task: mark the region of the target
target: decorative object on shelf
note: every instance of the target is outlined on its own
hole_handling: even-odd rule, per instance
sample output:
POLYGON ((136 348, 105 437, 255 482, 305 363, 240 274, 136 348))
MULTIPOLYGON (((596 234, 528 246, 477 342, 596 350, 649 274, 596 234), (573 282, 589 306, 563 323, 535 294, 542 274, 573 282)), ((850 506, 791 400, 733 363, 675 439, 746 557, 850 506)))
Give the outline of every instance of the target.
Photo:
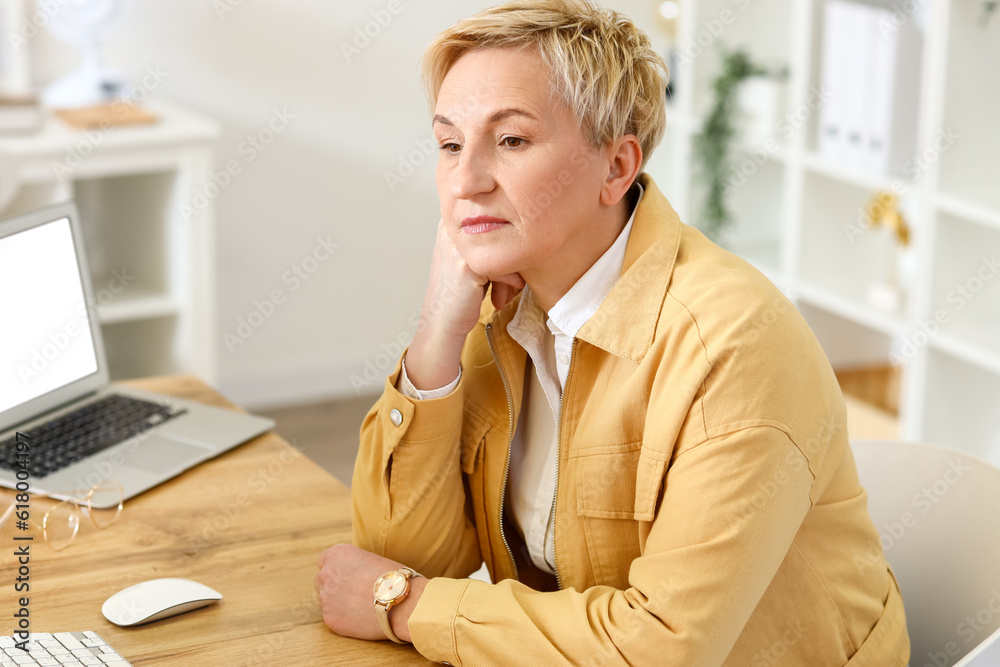
MULTIPOLYGON (((102 67, 100 60, 100 44, 109 31, 118 24, 131 4, 131 0, 76 0, 70 3, 59 3, 54 13, 50 8, 51 17, 46 28, 62 41, 77 45, 82 49, 83 63, 78 70, 65 76, 46 88, 43 94, 43 103, 47 106, 57 108, 76 108, 93 106, 109 102, 121 96, 126 89, 125 78, 119 71, 102 67)), ((49 0, 37 0, 39 11, 46 11, 45 6, 52 4, 49 0)))
POLYGON ((981 16, 979 21, 982 26, 987 26, 992 15, 1000 5, 1000 0, 984 0, 983 7, 983 13, 981 16))
POLYGON ((61 109, 56 111, 55 115, 68 125, 77 129, 94 129, 128 125, 151 124, 157 122, 158 118, 154 113, 138 105, 121 101, 117 101, 113 103, 74 109, 61 109))
POLYGON ((777 75, 752 76, 743 81, 738 90, 737 106, 739 110, 739 118, 740 130, 745 138, 755 145, 761 145, 768 139, 774 138, 785 103, 784 99, 786 74, 784 70, 777 75))
POLYGON ((766 76, 784 78, 788 73, 784 70, 770 70, 752 60, 743 49, 728 51, 723 48, 723 62, 721 71, 711 85, 714 95, 714 102, 701 130, 693 139, 697 173, 703 178, 707 191, 700 216, 699 227, 710 238, 717 241, 722 231, 730 224, 733 217, 726 204, 727 189, 726 182, 732 171, 730 151, 740 129, 741 112, 739 102, 741 84, 753 78, 766 76))
POLYGON ((900 273, 905 270, 903 253, 910 244, 911 231, 899 206, 899 201, 892 191, 881 191, 876 193, 864 210, 870 228, 885 227, 892 237, 889 253, 888 265, 884 282, 870 286, 868 297, 871 304, 882 310, 894 313, 900 312, 905 296, 905 280, 901 279, 900 273))

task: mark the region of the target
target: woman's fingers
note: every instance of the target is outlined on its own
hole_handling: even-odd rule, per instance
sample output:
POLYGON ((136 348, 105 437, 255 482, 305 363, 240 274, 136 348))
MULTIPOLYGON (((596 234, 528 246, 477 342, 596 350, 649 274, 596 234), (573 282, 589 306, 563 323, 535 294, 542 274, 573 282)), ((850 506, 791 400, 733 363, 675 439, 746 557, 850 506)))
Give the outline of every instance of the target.
POLYGON ((511 301, 518 291, 524 287, 525 283, 522 277, 517 273, 491 278, 492 289, 491 294, 491 299, 495 308, 501 309, 511 301))
POLYGON ((431 264, 430 277, 418 327, 407 353, 406 360, 407 375, 416 389, 435 389, 449 384, 459 373, 461 353, 466 335, 476 326, 487 280, 473 272, 468 266, 442 222, 439 227, 431 264))

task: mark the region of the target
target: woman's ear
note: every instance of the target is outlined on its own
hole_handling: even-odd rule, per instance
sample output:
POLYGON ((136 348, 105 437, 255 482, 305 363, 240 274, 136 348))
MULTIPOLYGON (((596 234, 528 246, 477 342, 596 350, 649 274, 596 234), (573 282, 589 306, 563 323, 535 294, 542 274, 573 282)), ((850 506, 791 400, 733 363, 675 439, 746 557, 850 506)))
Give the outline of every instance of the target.
POLYGON ((618 203, 625 195, 639 174, 642 164, 642 149, 635 135, 629 134, 620 138, 608 146, 609 170, 601 194, 601 202, 607 206, 612 206, 618 203))

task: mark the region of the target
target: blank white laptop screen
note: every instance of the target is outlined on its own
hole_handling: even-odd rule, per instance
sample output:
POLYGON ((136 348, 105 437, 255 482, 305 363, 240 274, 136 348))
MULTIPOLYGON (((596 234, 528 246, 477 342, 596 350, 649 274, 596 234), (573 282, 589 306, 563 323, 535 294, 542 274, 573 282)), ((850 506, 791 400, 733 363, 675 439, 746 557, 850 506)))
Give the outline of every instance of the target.
POLYGON ((69 219, 64 218, 0 239, 0 332, 0 413, 96 372, 98 367, 69 219))

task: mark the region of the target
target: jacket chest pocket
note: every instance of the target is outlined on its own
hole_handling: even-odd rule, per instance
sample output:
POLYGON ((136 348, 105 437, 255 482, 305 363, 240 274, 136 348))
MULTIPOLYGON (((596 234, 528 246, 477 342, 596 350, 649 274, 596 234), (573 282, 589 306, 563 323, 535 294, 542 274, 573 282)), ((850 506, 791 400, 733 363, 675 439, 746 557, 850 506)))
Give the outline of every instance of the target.
POLYGON ((577 515, 584 517, 610 519, 627 519, 639 521, 651 521, 654 517, 667 462, 656 457, 643 449, 641 441, 621 444, 591 447, 572 453, 569 457, 575 478, 576 504, 577 515))
MULTIPOLYGON (((573 531, 573 539, 578 541, 572 548, 576 553, 587 552, 591 571, 586 579, 594 584, 628 588, 628 574, 632 561, 641 555, 649 526, 655 515, 660 490, 666 465, 645 453, 639 442, 617 445, 590 447, 571 455, 568 467, 575 479, 571 485, 575 498, 577 531, 573 531)), ((557 549, 560 542, 557 536, 557 549)))

